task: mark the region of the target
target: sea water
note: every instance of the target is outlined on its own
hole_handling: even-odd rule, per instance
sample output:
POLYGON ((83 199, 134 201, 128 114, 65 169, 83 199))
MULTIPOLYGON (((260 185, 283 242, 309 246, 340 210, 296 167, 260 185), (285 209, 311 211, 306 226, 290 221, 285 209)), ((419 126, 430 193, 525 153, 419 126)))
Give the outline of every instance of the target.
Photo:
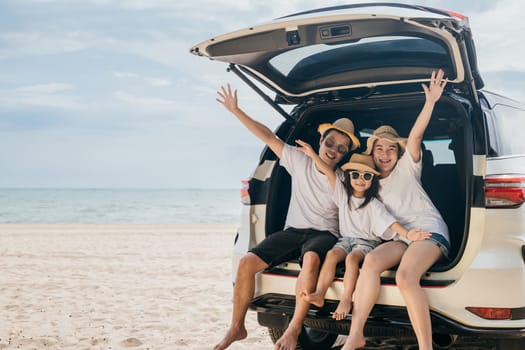
POLYGON ((238 189, 0 189, 0 224, 179 224, 216 223, 235 223, 239 221, 241 204, 238 189))

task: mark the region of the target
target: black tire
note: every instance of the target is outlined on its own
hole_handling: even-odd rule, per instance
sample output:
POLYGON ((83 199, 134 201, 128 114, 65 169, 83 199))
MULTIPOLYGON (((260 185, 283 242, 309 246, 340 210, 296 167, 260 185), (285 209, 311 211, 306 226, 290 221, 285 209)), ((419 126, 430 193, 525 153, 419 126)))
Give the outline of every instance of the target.
MULTIPOLYGON (((301 333, 299 336, 298 341, 297 350, 327 350, 331 349, 336 340, 338 336, 337 334, 317 330, 303 326, 301 333)), ((274 344, 284 333, 286 329, 275 328, 268 327, 269 334, 274 344)))

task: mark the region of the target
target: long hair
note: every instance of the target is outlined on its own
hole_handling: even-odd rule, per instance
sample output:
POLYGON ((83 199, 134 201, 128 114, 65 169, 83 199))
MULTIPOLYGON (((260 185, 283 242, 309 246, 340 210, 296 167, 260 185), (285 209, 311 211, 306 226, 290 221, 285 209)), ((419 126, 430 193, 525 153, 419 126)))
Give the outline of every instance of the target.
MULTIPOLYGON (((380 185, 379 182, 379 176, 374 174, 371 185, 365 192, 365 199, 363 203, 357 208, 359 209, 365 207, 373 198, 377 198, 379 197, 378 193, 380 185)), ((344 170, 344 186, 348 196, 348 203, 351 211, 351 199, 354 191, 351 185, 350 172, 351 170, 344 170)))

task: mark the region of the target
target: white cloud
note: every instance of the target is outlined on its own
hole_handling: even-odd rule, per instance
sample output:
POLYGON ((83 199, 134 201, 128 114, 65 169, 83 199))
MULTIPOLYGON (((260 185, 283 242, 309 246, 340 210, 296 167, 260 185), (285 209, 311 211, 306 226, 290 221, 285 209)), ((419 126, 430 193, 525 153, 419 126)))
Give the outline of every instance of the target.
POLYGON ((56 32, 7 32, 0 35, 0 41, 2 41, 2 45, 0 48, 0 58, 9 58, 33 55, 46 55, 64 53, 78 51, 86 49, 92 46, 97 42, 96 38, 88 33, 54 31, 56 32))
POLYGON ((505 1, 495 2, 494 7, 477 14, 470 18, 470 22, 478 52, 478 59, 481 72, 505 71, 512 70, 525 71, 525 60, 521 59, 525 56, 525 48, 523 41, 525 30, 525 22, 522 18, 522 15, 525 11, 525 4, 520 0, 507 0, 505 1))
POLYGON ((45 84, 40 84, 28 86, 23 86, 16 89, 16 91, 23 93, 49 94, 51 94, 59 92, 72 90, 75 87, 71 84, 61 83, 49 83, 45 84))
POLYGON ((124 72, 117 71, 113 72, 113 76, 120 79, 135 79, 138 81, 143 82, 151 86, 158 87, 164 87, 171 86, 172 82, 168 79, 160 78, 147 77, 143 77, 138 74, 130 72, 124 72))
POLYGON ((66 95, 60 93, 71 91, 75 88, 72 84, 60 83, 47 83, 45 84, 39 84, 23 86, 8 90, 0 91, 0 107, 7 107, 11 108, 16 107, 22 107, 26 106, 31 107, 45 107, 63 109, 78 109, 82 107, 82 105, 78 96, 66 95))
POLYGON ((133 108, 143 108, 151 112, 170 111, 179 104, 175 100, 171 100, 153 97, 136 96, 126 92, 122 91, 115 91, 112 95, 115 100, 122 102, 133 108))
POLYGON ((117 72, 113 72, 113 75, 118 78, 135 78, 139 76, 135 73, 127 72, 123 72, 115 71, 117 72))
POLYGON ((170 80, 158 78, 147 78, 146 81, 147 81, 153 86, 158 87, 162 87, 171 86, 172 84, 170 80))

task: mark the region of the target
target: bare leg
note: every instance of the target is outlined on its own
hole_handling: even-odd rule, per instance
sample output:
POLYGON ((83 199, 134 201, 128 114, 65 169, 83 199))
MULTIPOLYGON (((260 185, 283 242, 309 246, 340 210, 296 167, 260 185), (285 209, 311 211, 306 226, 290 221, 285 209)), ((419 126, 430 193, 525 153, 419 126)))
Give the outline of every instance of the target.
POLYGON ((255 286, 255 274, 265 269, 269 265, 253 253, 247 253, 240 261, 237 272, 236 282, 234 287, 232 319, 229 329, 221 342, 214 346, 214 350, 222 350, 228 348, 233 342, 247 338, 247 332, 245 326, 245 318, 251 299, 253 298, 255 286))
POLYGON ((420 285, 420 280, 422 276, 441 256, 441 250, 436 244, 430 241, 416 241, 409 246, 403 256, 399 267, 396 273, 396 282, 404 298, 412 325, 418 341, 419 350, 425 350, 432 349, 432 330, 430 316, 428 299, 424 291, 420 285))
POLYGON ((315 287, 319 273, 320 259, 316 252, 306 252, 303 257, 303 263, 302 268, 297 280, 296 287, 296 303, 293 317, 285 332, 279 340, 275 344, 275 350, 295 350, 297 345, 298 337, 302 329, 302 325, 308 311, 310 304, 300 296, 301 291, 306 291, 311 292, 315 287))
POLYGON ((310 303, 319 307, 324 306, 324 299, 327 291, 334 279, 337 264, 345 259, 346 255, 347 255, 345 250, 337 247, 333 248, 327 253, 326 258, 322 266, 317 284, 316 290, 312 293, 306 290, 301 291, 300 296, 306 301, 310 303))
POLYGON ((344 283, 344 289, 343 294, 339 303, 332 317, 337 320, 341 320, 345 318, 351 310, 352 302, 352 298, 359 273, 359 265, 364 258, 363 252, 357 250, 353 250, 346 256, 345 263, 345 271, 343 283, 344 283))
POLYGON ((356 285, 354 296, 354 306, 352 312, 352 318, 349 336, 344 345, 343 350, 352 350, 366 346, 366 341, 364 335, 364 327, 370 313, 379 295, 380 289, 380 274, 400 261, 406 247, 403 243, 392 241, 380 245, 371 252, 366 255, 356 285))

